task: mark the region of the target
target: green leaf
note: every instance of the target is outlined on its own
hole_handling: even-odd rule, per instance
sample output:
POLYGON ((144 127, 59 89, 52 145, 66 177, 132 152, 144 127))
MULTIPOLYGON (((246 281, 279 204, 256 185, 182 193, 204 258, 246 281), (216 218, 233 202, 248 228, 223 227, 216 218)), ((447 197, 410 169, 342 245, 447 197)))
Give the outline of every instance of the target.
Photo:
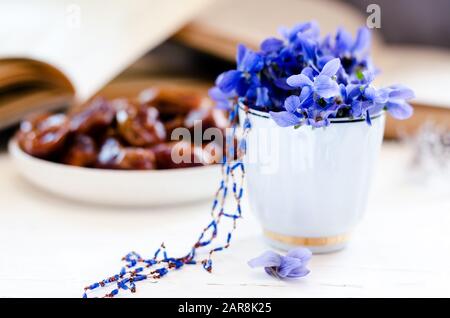
POLYGON ((361 70, 357 70, 356 72, 356 76, 359 80, 363 80, 364 79, 364 75, 362 71, 361 70))

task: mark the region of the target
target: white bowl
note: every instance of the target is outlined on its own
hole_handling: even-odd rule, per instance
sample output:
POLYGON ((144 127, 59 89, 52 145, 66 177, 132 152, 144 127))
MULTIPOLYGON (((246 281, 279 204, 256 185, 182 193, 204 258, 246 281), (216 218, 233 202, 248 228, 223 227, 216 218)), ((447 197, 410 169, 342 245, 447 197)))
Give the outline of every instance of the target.
POLYGON ((43 160, 29 155, 20 149, 16 140, 12 138, 8 144, 9 151, 18 170, 25 178, 35 185, 52 193, 68 198, 91 203, 109 205, 133 206, 170 205, 202 200, 212 198, 221 177, 221 170, 220 165, 164 170, 137 170, 133 171, 86 168, 67 165, 43 160))

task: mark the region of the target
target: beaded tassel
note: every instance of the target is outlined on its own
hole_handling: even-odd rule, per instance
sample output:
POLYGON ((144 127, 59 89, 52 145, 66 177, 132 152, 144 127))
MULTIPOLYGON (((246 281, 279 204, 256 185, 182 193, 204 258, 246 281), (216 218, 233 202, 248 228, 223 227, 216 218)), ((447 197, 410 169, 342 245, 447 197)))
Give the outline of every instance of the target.
POLYGON ((246 150, 246 138, 251 126, 247 115, 243 125, 243 132, 238 147, 238 152, 235 157, 235 141, 238 122, 238 104, 230 111, 229 118, 231 129, 231 134, 227 134, 226 139, 228 151, 224 156, 222 164, 222 179, 213 201, 211 212, 211 221, 202 231, 198 239, 192 246, 191 250, 183 257, 175 258, 168 255, 164 243, 157 249, 152 258, 145 259, 135 252, 130 252, 121 259, 125 263, 118 274, 109 277, 84 288, 83 298, 88 298, 88 292, 100 288, 109 287, 113 289, 102 297, 111 298, 117 295, 122 291, 136 292, 136 283, 145 280, 156 280, 166 275, 171 271, 178 269, 186 265, 201 264, 206 271, 212 272, 212 255, 229 247, 237 220, 242 217, 241 202, 243 194, 243 185, 245 174, 244 165, 242 160, 246 150), (232 219, 232 227, 228 231, 225 242, 209 249, 206 259, 197 260, 197 249, 211 245, 217 237, 220 223, 222 217, 232 219), (230 190, 235 203, 233 212, 225 212, 225 204, 230 190))

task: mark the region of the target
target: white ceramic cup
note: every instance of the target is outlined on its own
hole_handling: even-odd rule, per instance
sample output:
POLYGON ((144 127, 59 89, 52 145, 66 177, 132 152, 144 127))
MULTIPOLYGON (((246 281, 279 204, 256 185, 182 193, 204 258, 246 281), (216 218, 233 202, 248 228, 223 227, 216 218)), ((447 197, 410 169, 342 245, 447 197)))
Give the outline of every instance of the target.
MULTIPOLYGON (((265 238, 271 246, 285 250, 297 246, 306 246, 316 253, 323 253, 338 250, 345 246, 349 235, 364 213, 371 179, 382 141, 385 121, 384 113, 372 117, 371 127, 363 120, 333 119, 327 128, 313 128, 309 126, 281 128, 265 113, 249 109, 248 115, 252 126, 247 138, 247 152, 244 159, 246 171, 247 192, 251 209, 256 213, 263 228, 265 238)), ((244 109, 240 108, 239 113, 242 122, 245 115, 244 109)))

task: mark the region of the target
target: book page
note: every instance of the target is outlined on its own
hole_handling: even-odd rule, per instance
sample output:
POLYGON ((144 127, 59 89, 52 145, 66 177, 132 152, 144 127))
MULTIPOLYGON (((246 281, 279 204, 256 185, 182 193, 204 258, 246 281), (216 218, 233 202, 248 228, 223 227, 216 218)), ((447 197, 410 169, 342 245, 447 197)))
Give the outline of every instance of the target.
MULTIPOLYGON (((291 27, 300 22, 315 21, 319 23, 322 36, 335 32, 337 27, 343 27, 354 33, 358 27, 365 24, 365 17, 361 16, 352 6, 336 1, 312 1, 290 0, 264 1, 260 0, 216 0, 204 9, 184 28, 176 34, 176 38, 182 42, 218 56, 234 61, 235 53, 237 44, 243 43, 254 49, 258 48, 261 41, 271 36, 281 37, 277 30, 281 27, 291 27)), ((379 40, 376 35, 373 40, 375 46, 378 45, 379 40)))
POLYGON ((414 102, 423 105, 435 106, 450 109, 450 89, 448 88, 450 84, 450 50, 426 47, 399 45, 384 45, 373 52, 373 59, 376 65, 381 71, 375 81, 378 86, 387 86, 400 83, 413 89, 416 96, 414 102))
POLYGON ((117 0, 111 1, 65 0, 61 1, 49 0, 28 1, 18 0, 3 0, 0 4, 0 19, 1 23, 0 34, 0 58, 28 58, 46 62, 60 69, 69 79, 75 87, 78 100, 82 102, 91 96, 138 58, 170 36, 191 19, 197 12, 211 0, 117 0))

